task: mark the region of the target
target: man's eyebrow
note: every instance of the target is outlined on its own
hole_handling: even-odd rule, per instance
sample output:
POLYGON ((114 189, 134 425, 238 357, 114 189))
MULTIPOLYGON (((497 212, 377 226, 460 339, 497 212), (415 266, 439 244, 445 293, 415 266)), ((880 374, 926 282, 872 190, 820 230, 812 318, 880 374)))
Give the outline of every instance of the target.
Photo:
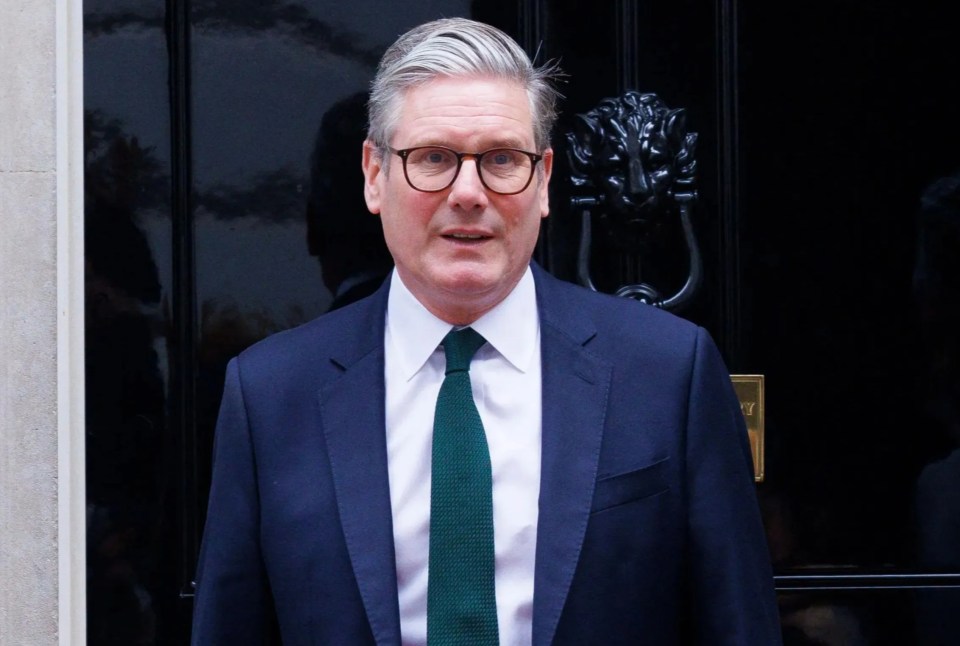
POLYGON ((511 148, 524 149, 524 143, 519 138, 511 137, 507 137, 505 138, 498 138, 485 141, 483 149, 486 150, 498 148, 511 148))
POLYGON ((432 146, 443 147, 460 152, 482 152, 493 149, 508 148, 526 150, 526 145, 518 138, 509 137, 505 138, 498 138, 484 141, 478 149, 468 151, 459 149, 454 145, 449 142, 442 139, 438 139, 430 138, 409 147, 427 147, 432 146))

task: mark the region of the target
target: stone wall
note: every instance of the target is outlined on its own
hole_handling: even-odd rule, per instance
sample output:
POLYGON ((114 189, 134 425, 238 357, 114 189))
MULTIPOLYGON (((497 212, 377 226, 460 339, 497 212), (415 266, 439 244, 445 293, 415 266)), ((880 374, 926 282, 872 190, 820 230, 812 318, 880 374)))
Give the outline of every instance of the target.
MULTIPOLYGON (((67 99, 68 42, 72 42, 79 56, 79 39, 66 27, 71 11, 79 11, 79 0, 3 0, 0 4, 0 252, 0 645, 74 643, 69 620, 61 627, 64 598, 70 606, 71 563, 64 558, 61 530, 78 525, 64 506, 73 495, 60 490, 61 476, 71 482, 70 473, 61 473, 62 464, 70 465, 70 446, 62 438, 76 437, 77 429, 66 431, 61 388, 82 387, 82 365, 71 367, 62 353, 71 334, 75 338, 79 321, 82 341, 82 312, 67 311, 63 304, 71 301, 57 264, 69 250, 75 253, 82 241, 63 236, 82 234, 82 226, 64 230, 67 216, 83 217, 70 203, 68 180, 81 171, 66 164, 75 146, 65 139, 77 135, 63 111, 77 112, 67 99)), ((72 289, 82 289, 82 277, 72 276, 72 289)), ((83 562, 82 534, 79 541, 79 563, 83 562)), ((72 301, 82 304, 82 293, 72 301)), ((79 437, 82 457, 82 428, 79 437)))

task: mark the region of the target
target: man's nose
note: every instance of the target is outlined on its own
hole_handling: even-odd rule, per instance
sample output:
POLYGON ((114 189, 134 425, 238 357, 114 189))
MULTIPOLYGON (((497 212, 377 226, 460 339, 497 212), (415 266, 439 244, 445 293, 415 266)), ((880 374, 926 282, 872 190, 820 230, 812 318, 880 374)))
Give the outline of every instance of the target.
POLYGON ((456 207, 468 211, 485 207, 488 202, 488 196, 485 188, 480 179, 476 159, 469 157, 463 159, 459 173, 451 187, 447 203, 452 207, 456 207))

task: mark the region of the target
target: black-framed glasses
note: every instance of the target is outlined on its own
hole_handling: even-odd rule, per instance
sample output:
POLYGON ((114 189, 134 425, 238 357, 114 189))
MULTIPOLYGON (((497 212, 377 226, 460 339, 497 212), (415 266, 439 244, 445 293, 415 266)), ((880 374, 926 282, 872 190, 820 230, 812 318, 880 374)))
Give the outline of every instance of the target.
POLYGON ((496 148, 477 153, 460 152, 441 146, 423 146, 397 150, 392 148, 388 149, 402 159, 405 177, 410 187, 422 192, 439 192, 451 186, 458 176, 465 157, 474 159, 481 184, 491 191, 503 195, 512 195, 524 191, 531 182, 536 164, 542 159, 543 155, 512 148, 496 148))

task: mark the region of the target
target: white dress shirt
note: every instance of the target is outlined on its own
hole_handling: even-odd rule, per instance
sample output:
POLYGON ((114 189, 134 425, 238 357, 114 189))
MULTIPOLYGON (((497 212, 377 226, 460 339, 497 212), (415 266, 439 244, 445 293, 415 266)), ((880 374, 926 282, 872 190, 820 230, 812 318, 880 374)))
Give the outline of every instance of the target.
MULTIPOLYGON (((532 608, 541 457, 541 381, 540 330, 533 275, 529 268, 508 298, 470 325, 489 342, 478 350, 470 366, 471 385, 488 442, 492 466, 496 601, 501 646, 530 645, 532 638, 532 608)), ((445 370, 445 357, 439 343, 453 327, 430 313, 411 293, 394 270, 390 288, 385 330, 386 433, 402 641, 404 645, 426 645, 432 436, 436 401, 445 370)))

